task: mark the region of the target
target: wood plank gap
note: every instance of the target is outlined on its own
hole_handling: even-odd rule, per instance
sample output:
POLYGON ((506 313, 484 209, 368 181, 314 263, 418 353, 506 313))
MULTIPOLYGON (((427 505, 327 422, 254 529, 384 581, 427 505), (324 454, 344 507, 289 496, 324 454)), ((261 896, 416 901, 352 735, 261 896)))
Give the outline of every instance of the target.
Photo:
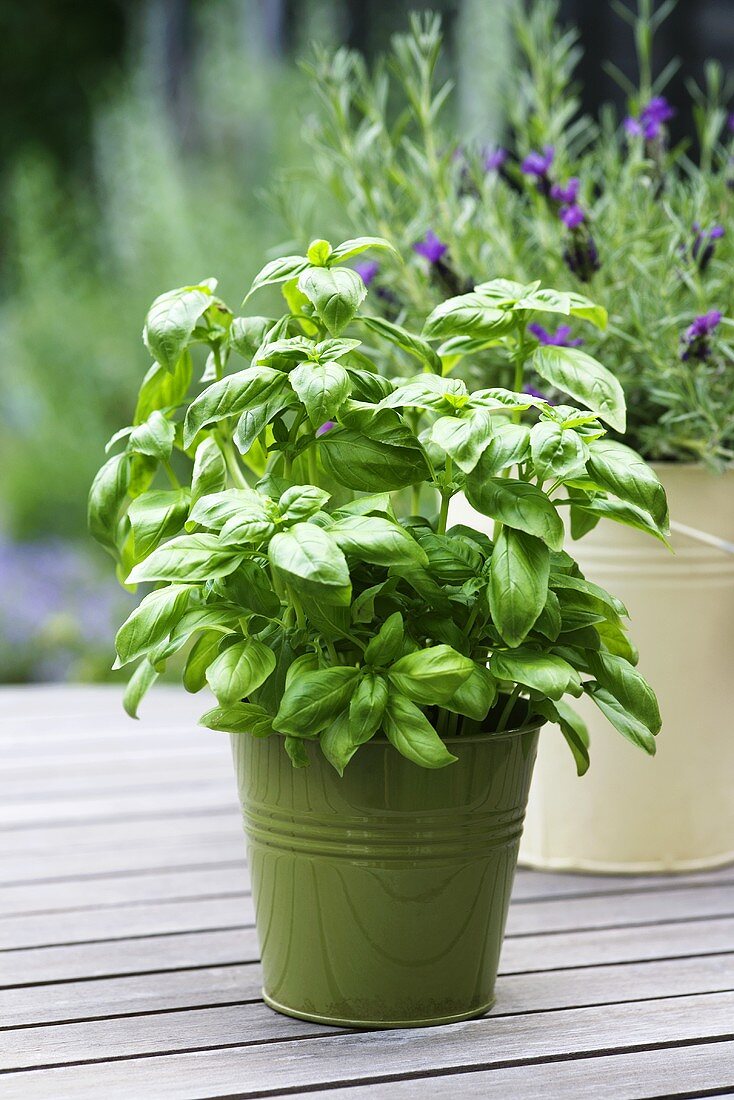
MULTIPOLYGON (((7 991, 17 989, 33 988, 74 984, 82 982, 105 981, 121 978, 147 977, 156 975, 200 970, 204 968, 208 970, 237 966, 257 965, 260 961, 258 957, 253 959, 232 959, 221 962, 199 962, 189 965, 148 969, 141 970, 79 976, 35 982, 28 982, 0 985, 0 991, 7 991)), ((720 951, 712 954, 722 954, 720 951)))
POLYGON ((91 874, 53 877, 47 877, 29 880, 25 879, 19 880, 0 881, 0 887, 28 887, 36 885, 50 885, 74 882, 84 882, 102 879, 110 879, 134 876, 147 876, 171 873, 172 869, 177 872, 194 871, 204 871, 214 869, 243 868, 244 858, 239 860, 216 861, 212 860, 205 863, 183 864, 174 866, 161 866, 150 868, 124 869, 107 872, 95 872, 91 874))
POLYGON ((175 821, 184 818, 188 820, 195 818, 229 815, 236 811, 237 803, 231 800, 226 804, 216 807, 204 808, 178 812, 164 811, 156 812, 148 811, 136 813, 74 818, 36 819, 32 822, 6 825, 0 824, 0 834, 21 832, 52 827, 67 827, 74 826, 83 827, 93 825, 139 821, 175 821))
MULTIPOLYGON (((660 918, 656 919, 618 924, 584 926, 580 925, 573 929, 574 933, 580 933, 613 931, 621 929, 631 929, 655 926, 661 923, 660 918)), ((669 925, 689 924, 722 920, 731 920, 734 916, 734 912, 722 914, 681 917, 666 917, 664 924, 669 925)), ((519 940, 525 938, 535 937, 539 935, 548 936, 569 935, 569 928, 545 929, 541 932, 535 930, 505 934, 505 939, 519 940)))
MULTIPOLYGON (((535 895, 511 899, 514 906, 544 902, 548 903, 555 902, 561 903, 571 900, 582 900, 607 897, 611 898, 653 894, 657 892, 677 891, 675 892, 696 891, 708 887, 734 887, 734 877, 713 883, 710 880, 692 883, 690 882, 678 884, 671 880, 651 882, 649 886, 644 885, 616 890, 596 890, 592 892, 567 893, 556 895, 535 895)), ((544 874, 548 872, 538 872, 544 874)))
POLYGON ((164 905, 173 905, 183 902, 194 902, 202 900, 226 900, 236 898, 244 899, 251 896, 251 890, 240 890, 236 891, 193 894, 152 899, 142 898, 129 901, 123 900, 93 905, 63 907, 48 909, 16 911, 6 914, 0 914, 0 922, 5 919, 14 919, 20 917, 47 916, 71 913, 98 912, 114 910, 120 908, 135 908, 164 905))
MULTIPOLYGON (((145 1019, 150 1017, 265 1004, 260 997, 223 1002, 218 1002, 132 1012, 107 1014, 58 1020, 0 1026, 0 1034, 15 1031, 20 1032, 41 1028, 53 1028, 79 1024, 111 1021, 125 1019, 145 1019)), ((561 1013, 589 1009, 664 1000, 671 1001, 691 996, 702 997, 734 993, 734 987, 730 989, 700 990, 665 995, 655 994, 636 998, 632 1001, 626 998, 589 1002, 585 1002, 581 1005, 550 1006, 537 1009, 524 1009, 520 1011, 502 1012, 491 1010, 483 1019, 491 1020, 561 1013)), ((127 1059, 144 1056, 137 1054, 110 1058, 89 1059, 70 1062, 53 1063, 31 1067, 38 1070, 127 1059)), ((359 1033, 361 1029, 339 1028, 337 1035, 359 1033)), ((212 1050, 227 1048, 228 1044, 218 1044, 200 1049, 212 1050)), ((300 1039, 306 1036, 290 1036, 283 1039, 300 1039)), ((257 1044, 275 1040, 258 1040, 257 1044)), ((189 1052, 176 1050, 170 1054, 189 1052)), ((247 1046, 255 1044, 248 1042, 240 1045, 247 1046)), ((16 1072, 7 1069, 1 1072, 16 1072)))
MULTIPOLYGON (((730 1033, 654 1043, 635 1044, 614 1048, 602 1047, 571 1054, 545 1055, 541 1057, 505 1059, 433 1069, 374 1075, 367 1078, 345 1078, 311 1085, 307 1084, 273 1089, 261 1089, 211 1096, 207 1100, 261 1100, 345 1088, 364 1087, 393 1082, 429 1080, 441 1077, 461 1076, 484 1071, 526 1067, 639 1053, 696 1046, 705 1046, 734 1041, 734 1032, 730 1033)), ((242 1043, 230 1043, 212 1047, 191 1047, 106 1058, 51 1064, 20 1069, 0 1070, 0 1076, 14 1076, 21 1081, 24 1074, 92 1065, 104 1065, 218 1051, 245 1049, 258 1046, 274 1046, 285 1043, 328 1042, 336 1036, 333 1032, 325 1035, 322 1031, 313 1035, 285 1036, 242 1043)), ((336 1037, 340 1038, 363 1033, 358 1029, 340 1029, 336 1037)))
POLYGON ((81 947, 99 944, 132 942, 140 940, 166 939, 192 935, 245 931, 255 927, 253 922, 209 928, 189 928, 164 932, 145 932, 132 935, 63 942, 59 943, 35 944, 31 947, 26 946, 7 948, 0 948, 0 954, 7 955, 30 950, 39 951, 70 947, 81 947))

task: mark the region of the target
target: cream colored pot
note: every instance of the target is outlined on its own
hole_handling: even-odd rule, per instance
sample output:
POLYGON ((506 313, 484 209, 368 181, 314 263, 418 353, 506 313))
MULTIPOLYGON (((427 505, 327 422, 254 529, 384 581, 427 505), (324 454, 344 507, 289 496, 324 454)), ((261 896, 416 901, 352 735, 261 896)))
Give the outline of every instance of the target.
MULTIPOLYGON (((537 868, 607 872, 669 871, 713 867, 734 860, 734 555, 715 541, 734 541, 734 471, 718 477, 699 467, 671 465, 655 467, 668 492, 672 516, 678 526, 671 538, 674 554, 644 535, 606 520, 570 549, 586 576, 620 597, 629 608, 631 634, 641 653, 640 669, 658 693, 663 720, 656 758, 648 758, 616 733, 588 700, 578 701, 591 733, 591 766, 585 777, 578 779, 570 752, 554 727, 547 727, 542 735, 519 861, 537 868)), ((453 522, 470 522, 468 505, 457 501, 453 522)))

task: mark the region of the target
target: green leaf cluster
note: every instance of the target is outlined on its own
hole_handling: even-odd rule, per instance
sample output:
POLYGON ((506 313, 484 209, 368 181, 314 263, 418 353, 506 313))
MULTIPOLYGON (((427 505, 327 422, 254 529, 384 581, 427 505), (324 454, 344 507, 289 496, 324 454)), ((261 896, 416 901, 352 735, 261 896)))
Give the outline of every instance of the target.
POLYGON ((117 433, 90 493, 91 533, 113 554, 123 584, 151 586, 116 636, 118 665, 135 665, 124 703, 133 716, 148 688, 177 654, 187 691, 211 690, 218 704, 201 719, 210 729, 281 738, 295 766, 308 765, 307 741, 315 742, 340 774, 365 742, 381 736, 418 767, 441 768, 456 760, 462 734, 542 717, 559 725, 582 772, 588 764, 588 736, 565 697, 587 695, 624 737, 650 753, 661 722, 654 695, 638 672, 620 601, 585 579, 564 546, 567 530, 589 529, 602 516, 665 536, 668 518, 664 490, 640 457, 606 433, 624 423, 624 396, 603 365, 573 349, 537 349, 527 325, 536 309, 573 313, 603 324, 605 311, 585 299, 531 284, 495 280, 448 299, 428 316, 421 335, 360 310, 367 289, 346 261, 368 248, 391 249, 386 241, 364 237, 338 245, 314 240, 303 255, 270 261, 251 288, 282 284, 285 310, 280 318, 233 316, 209 282, 162 295, 150 309, 143 336, 155 362, 143 381, 132 424, 117 433), (537 370, 580 404, 554 404, 515 387, 473 385, 446 368, 477 342, 503 347, 520 368, 532 356, 537 370), (460 493, 491 522, 492 536, 450 523, 451 500, 460 493), (378 372, 385 349, 401 363, 389 377, 378 372), (204 372, 194 384, 194 363, 203 354, 204 372))

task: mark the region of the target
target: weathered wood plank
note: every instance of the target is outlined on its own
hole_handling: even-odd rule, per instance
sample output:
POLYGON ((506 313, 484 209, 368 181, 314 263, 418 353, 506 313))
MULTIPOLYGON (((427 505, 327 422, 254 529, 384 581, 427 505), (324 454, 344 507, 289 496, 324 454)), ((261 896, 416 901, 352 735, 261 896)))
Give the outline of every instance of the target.
MULTIPOLYGON (((37 986, 0 991, 0 1018, 7 1027, 95 1018, 163 1012, 194 1007, 256 1000, 260 995, 261 976, 258 963, 157 973, 152 977, 148 975, 63 983, 51 987, 37 986)), ((497 984, 497 1003, 491 1015, 562 1009, 636 1000, 729 991, 734 987, 734 955, 711 956, 520 974, 501 974, 497 984)))
MULTIPOLYGON (((320 1029, 311 1025, 299 1031, 259 1002, 248 1004, 230 1004, 225 1007, 194 1010, 189 1006, 179 1011, 97 1020, 57 1026, 39 1026, 0 1034, 0 1069, 23 1068, 188 1049, 192 1047, 211 1049, 230 1044, 264 1041, 308 1034, 327 1034, 336 1029, 320 1029)), ((568 997, 578 997, 582 988, 577 971, 563 973, 560 984, 549 980, 550 975, 500 979, 497 1004, 492 1016, 538 1012, 538 985, 553 1002, 553 1009, 580 1007, 585 1003, 568 997)), ((657 998, 725 991, 723 974, 709 967, 709 988, 701 988, 702 977, 688 959, 686 980, 670 971, 670 964, 651 964, 659 973, 647 976, 648 988, 657 990, 657 998)), ((617 990, 617 997, 610 995, 610 983, 599 969, 581 974, 593 983, 596 999, 591 1004, 623 1002, 632 998, 637 1002, 645 995, 629 979, 621 984, 619 973, 613 977, 611 988, 617 990)))
POLYGON ((73 910, 101 910, 121 905, 129 905, 241 894, 249 892, 249 876, 242 852, 237 860, 217 866, 203 867, 193 870, 164 870, 152 874, 135 873, 97 877, 93 880, 75 879, 49 883, 31 882, 0 889, 0 913, 4 916, 27 915, 43 913, 61 913, 73 910))
POLYGON ((6 802, 0 803, 0 834, 18 832, 28 828, 54 828, 59 825, 86 824, 90 827, 108 822, 142 820, 149 822, 164 821, 181 814, 183 807, 189 816, 211 813, 228 813, 237 807, 236 795, 230 778, 204 784, 199 788, 189 786, 185 795, 175 788, 143 792, 129 790, 106 796, 92 797, 81 800, 70 794, 40 801, 6 802))
MULTIPOLYGON (((244 891, 236 891, 229 887, 228 896, 187 898, 179 901, 126 905, 116 907, 15 917, 0 916, 0 950, 36 947, 145 935, 154 935, 250 925, 255 921, 251 899, 244 891)), ((663 891, 610 898, 563 898, 511 906, 506 931, 508 937, 628 926, 734 916, 734 887, 720 886, 684 891, 663 891)), ((95 895, 94 886, 88 889, 88 902, 93 903, 95 895)), ((242 879, 232 874, 232 882, 242 879)))
POLYGON ((120 847, 112 851, 96 851, 84 852, 72 850, 53 852, 31 859, 14 855, 0 857, 0 886, 21 883, 30 883, 36 880, 57 881, 71 877, 90 880, 97 876, 200 866, 210 867, 245 860, 245 842, 243 836, 209 836, 193 838, 182 845, 174 836, 152 836, 149 845, 120 847))
POLYGON ((329 1035, 338 1030, 287 1018, 273 1012, 259 1000, 257 1003, 98 1021, 0 1032, 0 1071, 56 1065, 85 1061, 101 1061, 118 1057, 129 1057, 149 1053, 184 1050, 194 1047, 207 1048, 329 1035))
POLYGON ((54 852, 64 852, 68 850, 89 852, 100 851, 110 854, 121 846, 136 848, 153 845, 159 840, 166 842, 174 837, 184 843, 214 836, 242 841, 242 818, 234 802, 227 813, 192 817, 187 814, 185 805, 181 806, 180 811, 159 824, 143 821, 106 822, 91 826, 87 823, 56 826, 50 835, 45 827, 27 829, 17 832, 0 834, 0 859, 9 856, 34 857, 48 855, 52 837, 54 852))
POLYGON ((734 1095, 734 1042, 720 1042, 610 1056, 579 1059, 457 1075, 435 1076, 368 1086, 292 1094, 292 1100, 426 1100, 456 1100, 458 1095, 464 1100, 544 1100, 561 1097, 565 1100, 616 1100, 639 1100, 710 1095, 727 1096, 734 1095))
POLYGON ((676 1044, 720 1036, 731 1038, 734 994, 727 993, 647 1001, 644 1013, 636 1003, 507 1017, 496 1017, 425 1030, 335 1034, 278 1043, 276 1057, 268 1044, 128 1060, 6 1074, 3 1081, 5 1100, 36 1100, 41 1097, 115 1100, 155 1092, 156 1099, 181 1098, 183 1081, 187 1100, 236 1095, 240 1097, 275 1095, 282 1091, 328 1084, 383 1080, 391 1076, 472 1067, 506 1066, 531 1060, 633 1050, 637 1046, 676 1044), (375 1055, 379 1038, 379 1060, 375 1055))
MULTIPOLYGON (((230 930, 155 936, 136 939, 58 947, 24 949, 0 954, 0 986, 62 981, 196 967, 257 961, 259 957, 254 929, 238 928, 230 930)), ((658 925, 572 933, 546 934, 506 938, 502 954, 501 972, 507 974, 691 956, 721 954, 734 951, 734 919, 724 918, 690 923, 662 923, 658 925)))
POLYGON ((249 926, 254 925, 254 912, 251 895, 242 893, 236 896, 191 899, 180 902, 151 904, 143 906, 122 906, 113 908, 11 918, 0 918, 0 952, 25 948, 101 941, 134 937, 249 926))

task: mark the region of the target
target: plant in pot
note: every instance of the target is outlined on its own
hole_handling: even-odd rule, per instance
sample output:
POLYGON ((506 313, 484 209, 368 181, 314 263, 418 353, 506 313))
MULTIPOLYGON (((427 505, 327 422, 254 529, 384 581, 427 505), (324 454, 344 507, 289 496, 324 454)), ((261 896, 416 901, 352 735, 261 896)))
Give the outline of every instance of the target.
MULTIPOLYGON (((91 530, 113 555, 124 583, 154 585, 117 633, 118 664, 136 664, 124 700, 131 716, 168 661, 185 654, 180 676, 187 691, 212 690, 217 702, 201 718, 203 726, 230 733, 244 817, 268 1005, 291 1015, 352 1026, 413 1026, 472 1017, 489 1009, 539 731, 545 721, 558 724, 582 772, 588 764, 586 730, 566 698, 588 696, 622 735, 652 754, 660 721, 654 694, 637 670, 619 600, 585 578, 564 547, 563 511, 581 490, 600 507, 646 510, 653 531, 666 528, 665 496, 654 475, 634 453, 607 438, 604 425, 624 421, 622 392, 602 365, 590 359, 576 372, 556 375, 579 405, 557 404, 505 387, 473 389, 446 374, 448 363, 433 347, 438 331, 465 318, 466 302, 447 302, 430 316, 423 337, 361 311, 367 287, 345 260, 387 244, 367 237, 332 248, 325 240, 265 266, 252 288, 283 283, 286 315, 233 317, 210 281, 166 293, 151 306, 143 335, 155 361, 143 381, 133 424, 118 432, 90 493, 91 530), (493 539, 469 526, 447 526, 451 498, 462 491, 495 524, 493 539), (374 368, 376 345, 389 350, 397 376, 383 377, 374 368), (192 388, 192 367, 200 348, 206 355, 203 378, 192 388), (598 464, 608 472, 606 487, 589 480, 598 464)), ((528 351, 528 324, 557 294, 500 280, 475 290, 471 307, 480 338, 512 340, 519 367, 528 351)), ((599 322, 604 312, 578 295, 572 309, 599 322)))
MULTIPOLYGON (((556 4, 543 1, 524 5, 516 26, 513 62, 507 74, 507 126, 490 147, 463 141, 452 98, 435 79, 441 47, 439 20, 422 16, 395 39, 389 66, 371 70, 350 51, 319 52, 312 65, 320 106, 313 131, 319 175, 332 191, 333 220, 347 233, 354 218, 362 229, 386 234, 410 260, 401 266, 385 256, 365 267, 378 312, 411 329, 448 294, 468 292, 491 271, 598 298, 609 309, 610 325, 596 330, 569 317, 539 316, 528 336, 539 355, 529 357, 526 382, 553 398, 558 391, 532 367, 541 355, 587 353, 604 362, 626 391, 628 415, 624 432, 612 424, 609 432, 651 461, 671 500, 673 556, 662 543, 647 539, 618 511, 573 526, 588 533, 576 554, 588 577, 620 594, 630 611, 645 673, 658 689, 666 722, 665 750, 653 767, 608 733, 589 701, 581 701, 597 763, 582 787, 554 739, 543 738, 520 858, 539 866, 614 871, 671 870, 719 864, 734 859, 734 806, 728 777, 734 769, 734 742, 727 734, 734 693, 729 668, 734 601, 734 499, 731 465, 734 447, 732 280, 734 237, 731 232, 734 115, 726 108, 727 85, 716 65, 707 65, 703 89, 692 88, 695 135, 675 146, 670 137, 676 106, 663 97, 673 65, 653 79, 652 39, 670 5, 629 15, 640 62, 637 86, 625 82, 629 113, 620 119, 609 106, 594 120, 581 112, 574 79, 580 52, 575 34, 558 25, 556 4), (616 792, 626 791, 627 812, 620 821, 616 792), (690 729, 696 729, 698 752, 690 755, 690 729)), ((508 351, 499 340, 494 350, 467 341, 453 370, 474 384, 492 385, 507 377, 508 351)), ((473 521, 456 499, 453 515, 473 521)))

